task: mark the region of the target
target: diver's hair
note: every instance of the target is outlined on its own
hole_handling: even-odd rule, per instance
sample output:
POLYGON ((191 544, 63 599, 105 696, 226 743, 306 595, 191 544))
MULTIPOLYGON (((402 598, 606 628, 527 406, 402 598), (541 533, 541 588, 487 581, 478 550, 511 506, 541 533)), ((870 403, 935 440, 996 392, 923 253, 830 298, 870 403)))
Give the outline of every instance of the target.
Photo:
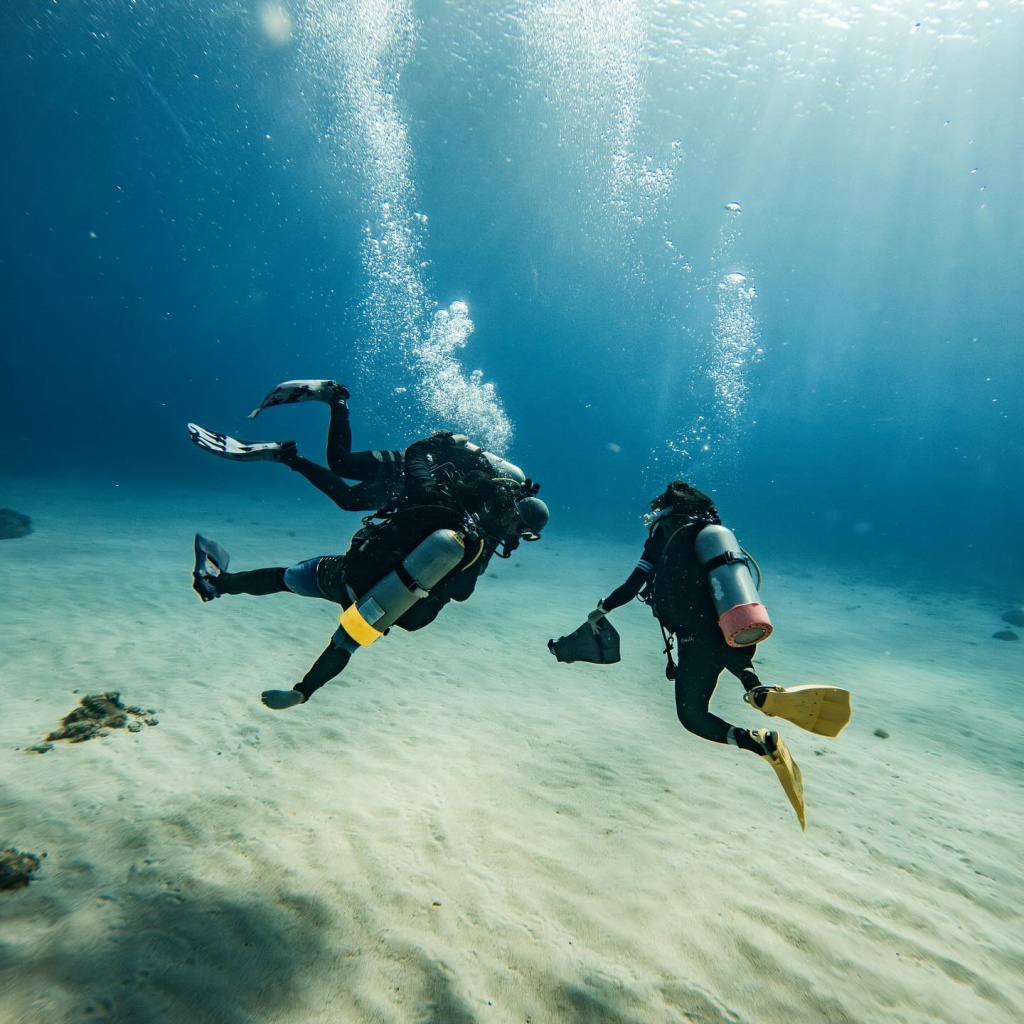
POLYGON ((655 497, 651 502, 651 512, 673 511, 681 513, 693 518, 718 518, 718 512, 711 498, 685 481, 677 480, 669 483, 663 493, 655 497))

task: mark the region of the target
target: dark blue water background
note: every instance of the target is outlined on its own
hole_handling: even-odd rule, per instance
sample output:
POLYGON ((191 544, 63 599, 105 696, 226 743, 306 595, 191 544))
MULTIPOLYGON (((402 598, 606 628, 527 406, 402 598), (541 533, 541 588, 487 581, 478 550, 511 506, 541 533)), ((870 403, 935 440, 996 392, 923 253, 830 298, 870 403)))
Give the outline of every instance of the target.
POLYGON ((486 438, 495 410, 464 413, 424 399, 441 386, 436 364, 411 354, 429 333, 434 311, 464 301, 475 329, 454 364, 465 377, 479 368, 515 430, 506 453, 542 482, 558 527, 642 539, 638 515, 667 478, 685 476, 716 495, 724 514, 751 547, 873 567, 898 579, 930 576, 1020 601, 1024 480, 1020 183, 1024 180, 1024 9, 1020 3, 844 4, 443 3, 327 2, 273 4, 84 1, 6 4, 1 19, 0 304, 3 474, 165 484, 197 491, 261 480, 269 490, 308 487, 278 466, 234 466, 201 454, 187 442, 187 420, 252 438, 296 437, 305 453, 318 456, 326 414, 318 407, 272 410, 253 423, 244 417, 274 382, 293 377, 336 377, 352 387, 357 447, 403 447, 424 430, 445 426, 486 438))

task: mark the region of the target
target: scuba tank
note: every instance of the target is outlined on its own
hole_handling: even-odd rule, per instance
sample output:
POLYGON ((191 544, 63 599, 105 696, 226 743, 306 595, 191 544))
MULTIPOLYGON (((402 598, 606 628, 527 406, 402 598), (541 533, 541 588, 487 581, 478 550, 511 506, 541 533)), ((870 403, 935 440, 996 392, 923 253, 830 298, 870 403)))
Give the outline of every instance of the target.
POLYGON ((733 533, 725 526, 714 524, 701 529, 695 540, 697 558, 706 573, 719 624, 728 645, 735 647, 751 646, 765 640, 774 631, 766 608, 758 599, 758 593, 750 568, 750 559, 743 551, 733 533))
POLYGON ((419 600, 428 596, 431 590, 462 561, 465 554, 465 539, 461 534, 449 529, 438 529, 429 535, 392 571, 379 580, 342 612, 339 620, 340 626, 332 638, 335 645, 352 653, 360 646, 368 646, 374 642, 419 600))
POLYGON ((514 481, 520 484, 525 484, 527 480, 525 473, 517 466, 472 443, 463 435, 453 435, 452 441, 469 451, 480 453, 487 461, 498 479, 506 479, 514 481))

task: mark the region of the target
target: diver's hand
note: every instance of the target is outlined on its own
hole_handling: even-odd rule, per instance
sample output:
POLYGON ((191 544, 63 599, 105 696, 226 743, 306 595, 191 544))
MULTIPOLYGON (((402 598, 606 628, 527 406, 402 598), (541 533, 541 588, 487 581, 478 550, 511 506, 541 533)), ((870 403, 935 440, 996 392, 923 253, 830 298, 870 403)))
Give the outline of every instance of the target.
POLYGON ((303 696, 299 691, 292 689, 290 690, 267 690, 262 693, 261 700, 264 705, 273 710, 282 710, 293 707, 303 702, 303 696))
POLYGON ((603 600, 601 600, 595 609, 588 614, 587 621, 596 634, 599 630, 599 623, 606 618, 606 612, 603 605, 603 600))

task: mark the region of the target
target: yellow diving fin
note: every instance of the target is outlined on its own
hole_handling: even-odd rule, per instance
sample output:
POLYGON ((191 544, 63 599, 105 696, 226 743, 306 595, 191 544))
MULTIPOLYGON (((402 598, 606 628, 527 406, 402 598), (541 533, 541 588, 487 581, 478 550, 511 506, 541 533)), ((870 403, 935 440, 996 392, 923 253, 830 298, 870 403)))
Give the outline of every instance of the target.
POLYGON ((745 693, 744 699, 747 703, 771 717, 781 717, 803 729, 816 734, 835 738, 850 721, 852 712, 849 691, 833 686, 803 685, 789 688, 759 686, 745 693))
POLYGON ((794 760, 787 746, 777 732, 761 729, 750 731, 750 736, 765 749, 766 753, 762 755, 773 767, 785 792, 799 819, 802 829, 806 830, 804 795, 801 770, 794 760))

